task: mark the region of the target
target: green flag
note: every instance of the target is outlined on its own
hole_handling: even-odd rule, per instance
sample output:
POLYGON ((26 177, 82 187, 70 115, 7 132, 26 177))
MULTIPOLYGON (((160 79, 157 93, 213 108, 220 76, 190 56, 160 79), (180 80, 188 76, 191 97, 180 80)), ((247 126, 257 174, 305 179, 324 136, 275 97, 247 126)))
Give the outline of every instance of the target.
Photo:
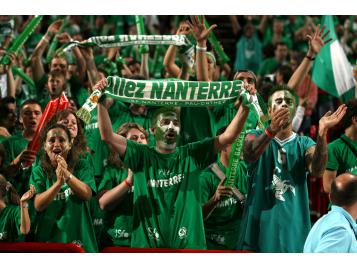
POLYGON ((330 37, 332 41, 325 45, 320 51, 315 60, 312 72, 312 80, 318 87, 330 94, 340 99, 344 102, 356 97, 355 94, 355 85, 352 73, 353 67, 348 61, 342 47, 339 42, 335 31, 333 17, 331 16, 324 16, 320 25, 326 25, 326 30, 330 30, 330 37))

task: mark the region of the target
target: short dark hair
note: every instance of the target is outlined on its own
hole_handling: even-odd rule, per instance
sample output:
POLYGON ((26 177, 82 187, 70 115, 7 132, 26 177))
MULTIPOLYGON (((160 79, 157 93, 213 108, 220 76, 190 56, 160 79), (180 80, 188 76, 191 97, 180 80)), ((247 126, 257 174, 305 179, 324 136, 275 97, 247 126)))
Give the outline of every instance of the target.
POLYGON ((257 86, 257 79, 256 75, 253 71, 246 69, 239 69, 239 71, 238 69, 234 75, 233 80, 237 80, 238 79, 237 77, 239 73, 245 72, 251 74, 253 77, 255 86, 257 86))
POLYGON ((341 122, 341 124, 344 130, 345 129, 352 125, 352 117, 357 116, 357 99, 352 99, 354 100, 350 100, 347 104, 347 108, 346 113, 342 119, 341 122))
MULTIPOLYGON (((37 100, 33 99, 29 99, 25 101, 24 101, 21 106, 20 109, 21 110, 23 109, 25 105, 34 104, 39 105, 41 108, 41 105, 37 100)), ((42 108, 41 109, 42 111, 42 108)))
POLYGON ((279 72, 283 77, 283 81, 284 83, 288 83, 293 73, 292 68, 290 66, 286 65, 279 65, 277 69, 276 68, 276 72, 279 72))
POLYGON ((357 202, 357 176, 353 174, 349 173, 345 173, 340 175, 332 182, 331 187, 331 192, 330 197, 332 204, 334 204, 338 206, 350 206, 357 202))

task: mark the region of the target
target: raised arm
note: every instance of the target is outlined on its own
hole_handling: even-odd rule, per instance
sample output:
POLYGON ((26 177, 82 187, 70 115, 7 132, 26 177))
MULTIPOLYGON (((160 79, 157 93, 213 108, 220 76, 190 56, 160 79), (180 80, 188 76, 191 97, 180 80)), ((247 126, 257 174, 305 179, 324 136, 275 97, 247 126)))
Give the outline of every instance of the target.
POLYGON ((239 100, 239 108, 235 116, 226 129, 222 134, 217 136, 215 139, 215 154, 223 149, 228 145, 233 143, 235 139, 239 136, 242 130, 248 116, 249 111, 249 107, 244 105, 243 105, 241 100, 239 100))
POLYGON ((97 68, 95 64, 93 52, 93 49, 90 47, 81 47, 80 50, 81 54, 82 54, 86 64, 87 73, 90 85, 90 89, 91 88, 99 81, 99 76, 97 68))
MULTIPOLYGON (((100 132, 101 135, 101 139, 107 143, 107 144, 112 146, 115 151, 119 153, 120 157, 123 158, 125 154, 127 142, 126 143, 126 138, 120 135, 115 133, 112 128, 112 125, 107 108, 106 108, 105 104, 100 102, 97 107, 98 113, 98 125, 100 132)), ((107 85, 107 81, 105 78, 101 80, 94 86, 93 90, 97 89, 103 91, 104 89, 107 85)))
POLYGON ((289 122, 289 116, 290 116, 288 108, 282 108, 274 112, 273 112, 270 125, 262 134, 257 137, 253 134, 247 134, 245 140, 243 150, 245 162, 246 161, 250 163, 254 162, 262 155, 274 136, 289 122))
MULTIPOLYGON (((163 64, 164 64, 165 69, 172 77, 179 78, 186 80, 188 79, 188 76, 184 76, 183 73, 189 74, 187 73, 188 69, 188 66, 182 61, 183 66, 181 70, 180 67, 176 65, 175 60, 176 55, 177 51, 177 47, 173 45, 170 45, 167 51, 166 51, 163 64)), ((185 22, 181 22, 178 29, 176 33, 176 35, 180 35, 184 34, 185 35, 189 34, 192 31, 186 21, 185 22)))
POLYGON ((192 21, 188 23, 192 31, 192 33, 197 42, 196 49, 196 73, 198 81, 210 81, 208 69, 208 65, 206 53, 207 49, 207 40, 209 35, 211 31, 218 26, 215 24, 211 25, 209 29, 206 29, 204 22, 204 16, 190 16, 192 21))
POLYGON ((333 39, 323 40, 329 37, 328 36, 330 31, 327 31, 324 35, 325 25, 321 30, 319 24, 312 35, 307 35, 308 43, 309 47, 306 55, 300 64, 291 77, 288 82, 289 87, 296 90, 300 85, 309 71, 312 65, 312 62, 323 46, 333 39))
MULTIPOLYGON (((83 56, 79 47, 75 46, 72 50, 72 52, 75 58, 76 58, 77 74, 78 75, 77 77, 80 82, 83 83, 85 79, 86 71, 86 62, 83 56)), ((56 36, 56 37, 62 45, 63 44, 70 42, 72 39, 70 35, 66 32, 65 32, 56 36)))
POLYGON ((43 76, 45 73, 42 61, 42 57, 44 52, 48 45, 51 40, 58 31, 64 22, 61 20, 57 20, 50 25, 46 33, 37 45, 31 57, 31 67, 33 75, 33 78, 35 83, 39 81, 43 76))
POLYGON ((15 60, 14 57, 16 57, 13 53, 10 57, 11 59, 10 64, 5 67, 6 68, 7 80, 7 96, 10 96, 15 98, 16 94, 16 82, 15 82, 11 66, 12 66, 13 61, 15 60))
POLYGON ((313 146, 308 149, 305 155, 305 159, 308 171, 312 176, 317 177, 322 177, 326 167, 327 159, 327 140, 326 136, 328 130, 338 124, 345 114, 347 108, 345 104, 343 104, 333 113, 330 111, 325 114, 319 121, 319 129, 317 139, 316 146, 313 146))
POLYGON ((131 170, 129 168, 127 178, 118 185, 112 189, 105 192, 99 199, 99 205, 102 210, 113 210, 123 199, 129 191, 130 190, 133 183, 133 174, 131 170))
POLYGON ((30 185, 30 189, 24 194, 22 196, 20 200, 20 208, 21 212, 20 229, 21 234, 25 235, 29 233, 31 225, 31 223, 28 211, 28 205, 27 201, 31 199, 34 195, 35 194, 35 190, 34 186, 30 185))

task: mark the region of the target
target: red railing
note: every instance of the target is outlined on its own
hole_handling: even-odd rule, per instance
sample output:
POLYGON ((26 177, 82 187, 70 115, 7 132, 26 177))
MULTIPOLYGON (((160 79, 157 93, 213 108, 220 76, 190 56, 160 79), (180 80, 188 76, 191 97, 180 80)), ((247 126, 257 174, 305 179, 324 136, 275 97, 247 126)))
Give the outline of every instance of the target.
POLYGON ((102 250, 101 253, 253 253, 249 251, 231 250, 210 250, 182 249, 160 248, 139 248, 119 247, 107 247, 102 250))
POLYGON ((74 244, 70 243, 52 243, 32 242, 0 242, 0 252, 17 253, 85 253, 84 249, 74 244))

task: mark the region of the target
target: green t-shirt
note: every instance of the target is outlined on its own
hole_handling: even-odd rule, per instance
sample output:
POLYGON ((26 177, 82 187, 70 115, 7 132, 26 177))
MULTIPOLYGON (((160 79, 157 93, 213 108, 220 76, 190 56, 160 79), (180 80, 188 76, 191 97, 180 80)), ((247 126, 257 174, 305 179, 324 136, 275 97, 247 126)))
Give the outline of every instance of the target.
MULTIPOLYGON (((239 202, 234 197, 229 197, 220 201, 209 217, 204 223, 205 232, 207 247, 207 249, 235 250, 237 246, 238 236, 241 220, 243 210, 239 202)), ((200 176, 202 204, 206 204, 215 193, 220 182, 220 180, 208 167, 200 176)), ((244 161, 240 161, 237 171, 237 176, 236 185, 235 185, 240 192, 245 195, 247 192, 247 188, 246 165, 244 161)), ((218 159, 217 164, 225 174, 226 173, 226 169, 218 159)))
POLYGON ((4 209, 0 211, 0 242, 20 242, 24 241, 24 236, 21 235, 20 229, 21 217, 20 208, 19 206, 11 205, 7 205, 4 209))
MULTIPOLYGON (((134 187, 132 187, 121 201, 113 210, 107 211, 105 218, 105 227, 109 236, 110 236, 113 246, 125 246, 129 247, 131 244, 131 239, 133 220, 133 195, 134 187)), ((120 169, 111 165, 106 166, 104 171, 103 178, 98 188, 98 192, 105 190, 111 190, 122 182, 127 178, 128 174, 127 169, 120 169)))
POLYGON ((181 128, 181 144, 186 144, 194 142, 203 140, 203 139, 215 136, 211 131, 210 122, 210 118, 206 107, 182 107, 180 112, 181 128))
MULTIPOLYGON (((29 141, 24 138, 21 133, 17 133, 2 142, 5 151, 4 166, 8 166, 28 145, 29 141)), ((28 190, 28 186, 29 178, 31 174, 32 167, 31 166, 25 169, 19 168, 19 169, 14 177, 8 177, 8 179, 15 188, 20 196, 28 190)))
MULTIPOLYGON (((326 168, 332 171, 337 171, 337 175, 347 172, 355 172, 357 169, 357 157, 348 145, 340 138, 339 138, 329 144, 328 145, 328 160, 326 168)), ((357 142, 352 140, 344 134, 342 135, 355 149, 357 152, 357 142)))
POLYGON ((128 140, 127 145, 124 162, 135 174, 134 189, 133 229, 131 247, 171 248, 181 248, 206 249, 201 204, 201 197, 198 177, 200 172, 216 159, 214 151, 214 139, 212 138, 198 142, 179 147, 172 154, 160 154, 155 149, 144 145, 138 144, 128 140))
MULTIPOLYGON (((35 241, 42 242, 74 243, 83 247, 88 252, 98 252, 92 220, 90 208, 90 201, 85 201, 74 195, 70 187, 65 183, 54 199, 44 211, 37 213, 37 223, 35 227, 35 241)), ((47 191, 56 181, 56 176, 53 174, 49 179, 40 164, 33 169, 30 180, 30 183, 35 186, 36 194, 47 191)), ((92 169, 88 161, 84 159, 79 159, 74 171, 73 175, 89 186, 93 192, 96 192, 95 182, 92 169)))
MULTIPOLYGON (((309 203, 307 181, 307 173, 305 159, 305 152, 316 143, 311 138, 294 133, 282 142, 275 137, 258 160, 248 166, 248 194, 242 219, 241 227, 242 226, 238 249, 250 250, 257 252, 303 252, 304 243, 311 227, 309 208, 309 203)), ((256 135, 260 135, 263 131, 253 130, 250 132, 256 135)))
MULTIPOLYGON (((98 126, 97 113, 97 108, 91 112, 91 119, 89 124, 85 126, 85 134, 87 141, 87 146, 91 149, 92 153, 95 173, 96 178, 102 176, 104 168, 107 164, 107 159, 109 152, 108 146, 101 138, 98 126)), ((117 131, 118 128, 123 124, 129 122, 135 122, 141 125, 150 133, 149 131, 153 109, 149 109, 146 117, 140 116, 135 116, 130 113, 128 106, 124 103, 119 101, 115 101, 109 110, 109 115, 111 119, 113 131, 117 131)), ((155 144, 154 137, 151 135, 149 135, 149 144, 153 147, 155 144)))

